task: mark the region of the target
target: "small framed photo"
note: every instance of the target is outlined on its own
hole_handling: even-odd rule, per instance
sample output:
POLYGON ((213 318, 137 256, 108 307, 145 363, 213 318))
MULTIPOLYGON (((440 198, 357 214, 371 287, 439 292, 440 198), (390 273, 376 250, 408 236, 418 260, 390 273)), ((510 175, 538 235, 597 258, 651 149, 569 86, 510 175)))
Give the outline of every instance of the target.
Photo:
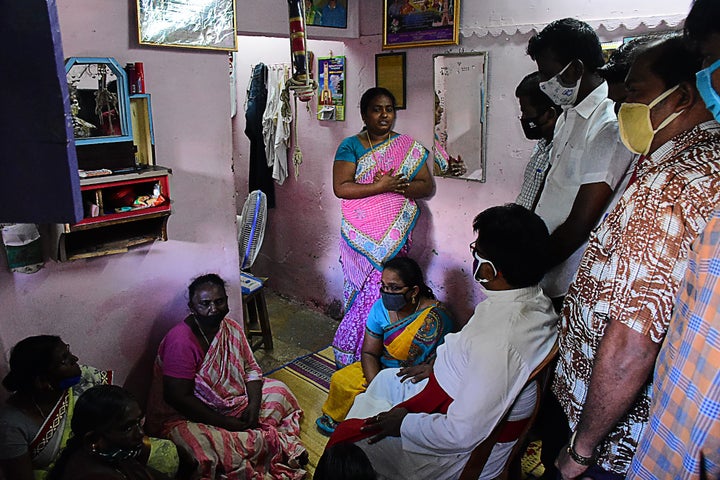
POLYGON ((406 63, 406 56, 405 52, 400 52, 396 53, 378 54, 375 57, 375 86, 387 88, 394 95, 396 102, 396 109, 406 109, 406 77, 405 73, 406 63))
POLYGON ((347 28, 347 0, 303 0, 304 2, 306 25, 336 28, 347 28))
POLYGON ((383 49, 389 49, 438 45, 454 45, 459 43, 460 7, 460 0, 384 0, 383 19, 383 49))

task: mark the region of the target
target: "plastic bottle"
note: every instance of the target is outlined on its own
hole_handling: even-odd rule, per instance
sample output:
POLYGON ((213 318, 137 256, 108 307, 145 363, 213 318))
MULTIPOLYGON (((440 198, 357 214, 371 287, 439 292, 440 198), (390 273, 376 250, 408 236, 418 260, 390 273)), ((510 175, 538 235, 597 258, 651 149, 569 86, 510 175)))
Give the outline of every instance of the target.
POLYGON ((137 75, 136 68, 134 63, 126 63, 125 70, 127 75, 129 91, 131 95, 137 93, 137 75))
POLYGON ((145 94, 144 73, 144 67, 142 62, 135 62, 136 86, 136 93, 141 94, 145 94))

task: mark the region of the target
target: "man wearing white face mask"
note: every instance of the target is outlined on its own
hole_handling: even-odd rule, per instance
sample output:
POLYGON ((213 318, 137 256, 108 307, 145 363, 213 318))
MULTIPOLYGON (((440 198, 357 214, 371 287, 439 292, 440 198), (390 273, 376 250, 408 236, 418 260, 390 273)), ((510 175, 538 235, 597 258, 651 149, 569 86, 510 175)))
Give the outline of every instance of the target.
POLYGON ((557 463, 563 478, 625 478, 640 435, 648 419, 652 372, 656 357, 667 332, 673 306, 687 263, 689 247, 705 226, 720 198, 720 127, 705 107, 696 87, 695 72, 700 69, 701 59, 678 35, 651 42, 641 48, 626 78, 628 95, 618 114, 623 141, 632 151, 644 154, 631 183, 609 215, 591 236, 576 277, 569 289, 561 316, 560 337, 560 354, 553 387, 574 432, 569 443, 558 457, 557 463))
POLYGON ((563 112, 557 120, 550 157, 551 166, 535 210, 545 222, 551 234, 550 247, 546 256, 550 270, 541 284, 542 288, 555 302, 558 309, 576 271, 591 229, 597 225, 606 206, 632 159, 632 155, 620 142, 613 101, 608 98, 608 86, 596 70, 604 64, 598 36, 588 24, 573 18, 565 18, 551 23, 528 41, 527 52, 537 65, 540 78, 540 89, 556 104, 562 106, 563 112))
MULTIPOLYGON (((435 364, 398 369, 384 369, 374 378, 367 391, 356 398, 347 420, 338 426, 328 445, 345 441, 356 442, 365 451, 380 479, 407 480, 425 479, 430 480, 457 479, 473 449, 492 433, 495 427, 509 410, 509 422, 525 422, 533 408, 536 391, 531 387, 523 388, 532 370, 547 356, 555 341, 557 317, 550 302, 537 284, 544 273, 543 255, 549 235, 546 227, 537 215, 516 204, 489 208, 478 215, 472 224, 478 238, 470 246, 474 264, 473 276, 482 286, 487 298, 476 306, 474 314, 460 332, 446 335, 444 345, 438 347, 435 364), (371 436, 370 443, 360 440, 371 436)), ((492 451, 480 478, 496 478, 517 438, 505 432, 492 451)))

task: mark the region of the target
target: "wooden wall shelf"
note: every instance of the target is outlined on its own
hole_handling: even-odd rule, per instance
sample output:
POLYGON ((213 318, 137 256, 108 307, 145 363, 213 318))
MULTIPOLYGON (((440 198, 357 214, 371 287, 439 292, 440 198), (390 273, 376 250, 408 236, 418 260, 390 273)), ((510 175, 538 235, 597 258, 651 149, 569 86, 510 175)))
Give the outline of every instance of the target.
POLYGON ((55 259, 62 261, 101 256, 125 252, 131 247, 159 240, 163 241, 167 240, 167 221, 171 214, 169 177, 172 173, 170 169, 158 166, 151 166, 135 172, 81 179, 80 183, 84 206, 84 218, 76 224, 56 224, 53 234, 55 259), (165 200, 158 205, 147 207, 139 207, 132 204, 138 196, 152 196, 157 189, 165 200))

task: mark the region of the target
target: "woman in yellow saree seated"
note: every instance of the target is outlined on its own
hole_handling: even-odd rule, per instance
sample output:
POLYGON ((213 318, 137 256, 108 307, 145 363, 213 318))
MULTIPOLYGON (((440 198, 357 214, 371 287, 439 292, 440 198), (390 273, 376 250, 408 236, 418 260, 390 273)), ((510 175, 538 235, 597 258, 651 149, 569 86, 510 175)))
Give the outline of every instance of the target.
POLYGON ((338 423, 344 420, 356 396, 365 391, 367 386, 382 368, 412 366, 431 361, 434 357, 436 349, 443 342, 444 336, 453 330, 452 317, 436 299, 432 291, 424 282, 421 269, 415 261, 407 257, 396 257, 384 263, 380 285, 381 298, 372 307, 368 315, 360 362, 353 363, 332 374, 328 398, 322 408, 323 415, 317 419, 316 424, 321 433, 330 435, 338 423))
MULTIPOLYGON (((78 359, 60 337, 51 335, 38 335, 21 340, 12 350, 9 362, 10 370, 2 383, 12 394, 0 409, 0 471, 7 480, 34 480, 44 479, 70 438, 72 418, 76 399, 85 391, 94 386, 112 383, 111 372, 99 370, 93 367, 78 364, 78 359)), ((139 458, 145 463, 173 478, 177 475, 180 464, 179 453, 175 445, 168 440, 144 438, 145 446, 139 458)), ((182 475, 192 471, 187 464, 182 475)))

